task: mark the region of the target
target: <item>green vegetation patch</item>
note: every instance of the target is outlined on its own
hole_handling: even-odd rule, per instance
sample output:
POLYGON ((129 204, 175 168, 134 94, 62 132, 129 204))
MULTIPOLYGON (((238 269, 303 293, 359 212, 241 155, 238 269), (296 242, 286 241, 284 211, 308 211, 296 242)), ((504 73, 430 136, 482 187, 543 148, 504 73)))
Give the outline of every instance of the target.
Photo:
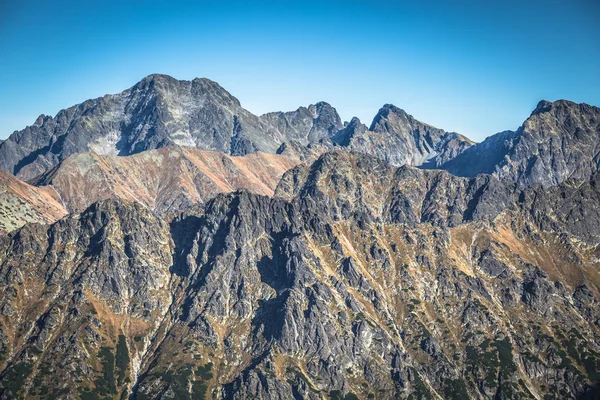
POLYGON ((9 395, 8 397, 21 398, 18 394, 23 387, 27 379, 32 372, 32 364, 28 362, 20 362, 9 367, 6 371, 4 376, 0 382, 0 388, 5 389, 5 394, 11 394, 12 396, 9 395))
POLYGON ((412 382, 411 381, 412 387, 412 393, 408 395, 408 400, 434 399, 433 397, 428 389, 425 385, 417 371, 411 368, 412 375, 414 378, 412 382))
POLYGON ((454 380, 448 379, 444 381, 444 394, 446 399, 467 399, 469 398, 466 386, 463 380, 454 380))
POLYGON ((334 390, 329 392, 329 397, 333 400, 359 400, 358 396, 351 392, 350 392, 345 395, 343 395, 341 391, 337 390, 334 390))
POLYGON ((117 394, 117 390, 115 376, 115 359, 111 347, 101 347, 99 355, 102 365, 102 374, 95 382, 95 388, 93 392, 103 396, 105 396, 117 394))
POLYGON ((123 384, 125 379, 126 373, 128 369, 130 361, 126 340, 126 337, 123 335, 119 335, 119 338, 116 350, 116 367, 118 370, 118 384, 119 386, 123 384))
POLYGON ((200 366, 197 368, 195 373, 198 378, 199 376, 202 380, 207 381, 213 378, 212 370, 213 364, 214 363, 210 362, 203 366, 200 366))
MULTIPOLYGON (((161 373, 159 372, 153 373, 149 376, 161 380, 173 391, 175 399, 202 399, 206 398, 208 391, 208 386, 207 381, 213 378, 212 370, 213 364, 209 362, 206 365, 197 367, 194 372, 194 365, 189 363, 178 369, 171 370, 161 373), (191 394, 189 389, 191 386, 191 394)), ((147 395, 139 392, 136 394, 137 398, 144 400, 151 398, 147 395)))

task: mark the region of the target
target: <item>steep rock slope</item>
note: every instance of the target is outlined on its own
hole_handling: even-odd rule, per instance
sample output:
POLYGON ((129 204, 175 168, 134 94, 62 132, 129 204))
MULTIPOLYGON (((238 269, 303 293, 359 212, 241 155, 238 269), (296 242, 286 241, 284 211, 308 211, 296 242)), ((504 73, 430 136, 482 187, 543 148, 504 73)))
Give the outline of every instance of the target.
POLYGON ((506 131, 493 136, 467 150, 459 156, 440 166, 458 176, 473 176, 479 173, 493 173, 502 178, 510 179, 520 187, 525 187, 540 184, 546 187, 557 185, 571 178, 580 179, 587 179, 597 170, 600 162, 600 109, 586 104, 578 104, 568 101, 560 100, 555 102, 541 101, 531 115, 516 132, 506 131))
POLYGON ((48 172, 32 181, 35 185, 52 187, 60 196, 69 212, 80 212, 99 200, 118 198, 138 202, 157 212, 177 212, 197 203, 203 203, 221 193, 231 192, 240 189, 246 189, 254 193, 271 196, 282 175, 289 169, 298 164, 298 160, 279 155, 260 153, 243 156, 229 156, 220 152, 202 151, 192 147, 170 146, 155 150, 151 150, 125 157, 99 155, 94 153, 82 153, 73 155, 48 172))
POLYGON ((58 194, 51 188, 45 187, 39 188, 28 184, 3 171, 0 171, 0 235, 13 230, 29 222, 50 223, 54 222, 67 214, 58 194))
POLYGON ((449 133, 418 121, 403 110, 393 105, 387 104, 381 108, 368 129, 357 118, 353 118, 344 130, 337 133, 332 139, 335 143, 352 150, 372 155, 394 165, 411 165, 418 166, 428 163, 434 166, 438 166, 469 148, 474 143, 463 136, 455 133, 449 133))
POLYGON ((489 175, 461 179, 445 172, 392 167, 372 157, 336 150, 325 154, 310 166, 298 166, 286 173, 273 198, 242 192, 219 195, 204 205, 194 206, 168 226, 139 204, 109 201, 93 205, 81 215, 73 215, 49 227, 28 225, 0 241, 0 344, 0 392, 3 397, 21 396, 30 398, 65 396, 156 398, 475 398, 542 398, 549 395, 572 399, 590 392, 600 379, 598 240, 600 236, 598 212, 586 197, 599 198, 597 177, 586 183, 572 181, 553 190, 563 195, 563 205, 550 214, 556 203, 535 188, 515 193, 511 185, 489 175), (584 225, 568 209, 570 204, 588 218, 584 225))
POLYGON ((139 204, 108 201, 94 205, 80 215, 69 216, 51 225, 27 224, 9 239, 5 238, 2 246, 7 252, 2 258, 2 302, 0 322, 0 363, 3 369, 0 386, 1 398, 73 398, 86 396, 85 386, 95 387, 95 398, 108 396, 127 383, 146 345, 138 340, 156 332, 172 300, 169 266, 172 245, 166 224, 139 204))
POLYGON ((326 136, 341 126, 337 112, 329 104, 321 103, 289 113, 270 114, 263 117, 256 116, 244 109, 238 100, 215 82, 205 78, 188 81, 180 81, 166 75, 149 75, 129 89, 121 93, 90 100, 61 111, 54 117, 40 116, 33 125, 14 133, 5 141, 0 144, 0 168, 24 179, 30 179, 46 171, 70 155, 79 152, 93 151, 103 155, 128 155, 175 144, 196 147, 203 150, 221 151, 233 155, 242 155, 259 151, 274 153, 281 143, 290 140, 299 140, 303 143, 326 136))
POLYGON ((286 141, 296 141, 304 145, 324 138, 332 136, 344 127, 337 112, 332 106, 325 102, 319 102, 317 104, 299 108, 295 111, 289 112, 274 112, 261 115, 260 119, 266 122, 277 129, 284 136, 286 141))

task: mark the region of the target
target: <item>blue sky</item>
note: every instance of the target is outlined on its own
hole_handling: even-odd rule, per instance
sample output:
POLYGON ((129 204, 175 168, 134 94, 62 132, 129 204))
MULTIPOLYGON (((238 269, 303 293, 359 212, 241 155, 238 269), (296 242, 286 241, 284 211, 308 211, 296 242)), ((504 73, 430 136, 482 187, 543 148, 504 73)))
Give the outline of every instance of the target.
POLYGON ((0 0, 0 139, 32 123, 39 114, 55 115, 59 110, 85 100, 126 89, 150 73, 165 73, 180 79, 207 77, 216 81, 241 100, 243 106, 257 114, 278 110, 290 110, 322 100, 331 103, 346 121, 355 115, 368 125, 382 104, 393 103, 425 122, 450 131, 460 132, 478 141, 501 130, 517 128, 541 99, 554 100, 563 98, 600 106, 600 2, 595 0, 545 1, 485 0, 425 1, 194 1, 120 1, 106 0, 52 1, 0 0))

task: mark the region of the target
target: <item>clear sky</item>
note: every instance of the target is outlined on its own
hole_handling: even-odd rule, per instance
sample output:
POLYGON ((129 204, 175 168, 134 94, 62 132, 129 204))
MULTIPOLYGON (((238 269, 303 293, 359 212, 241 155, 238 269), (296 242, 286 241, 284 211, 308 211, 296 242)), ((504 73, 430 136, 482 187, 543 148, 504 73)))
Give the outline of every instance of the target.
POLYGON ((95 0, 59 1, 0 0, 0 139, 32 123, 39 114, 55 115, 59 110, 94 97, 120 92, 150 73, 165 73, 184 80, 202 76, 215 80, 239 99, 244 107, 257 114, 278 110, 290 110, 322 100, 331 103, 346 121, 355 115, 368 125, 379 108, 386 103, 395 104, 422 121, 449 131, 458 131, 478 141, 501 130, 517 128, 541 99, 554 100, 562 98, 600 106, 600 3, 596 0, 561 0, 349 1, 157 1, 95 0))

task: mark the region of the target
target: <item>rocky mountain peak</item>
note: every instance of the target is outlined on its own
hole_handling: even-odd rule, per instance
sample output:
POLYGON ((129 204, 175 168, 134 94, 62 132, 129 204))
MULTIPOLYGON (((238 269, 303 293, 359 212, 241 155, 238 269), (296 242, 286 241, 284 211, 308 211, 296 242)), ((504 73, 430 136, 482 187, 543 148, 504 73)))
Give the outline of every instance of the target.
POLYGON ((550 111, 553 103, 549 101, 545 100, 542 100, 537 104, 536 108, 532 111, 531 115, 535 115, 546 112, 550 111))
POLYGON ((564 100, 551 102, 542 99, 529 117, 517 131, 505 131, 492 136, 449 161, 440 167, 460 176, 473 176, 479 173, 493 173, 499 177, 511 180, 520 188, 541 185, 545 187, 556 186, 571 178, 584 179, 588 178, 599 169, 600 141, 600 108, 564 100))
POLYGON ((368 130, 367 126, 362 123, 359 118, 353 117, 350 122, 345 125, 344 129, 340 130, 336 135, 331 138, 333 142, 342 146, 346 147, 350 146, 351 141, 353 137, 363 134, 365 134, 368 130))
POLYGON ((584 103, 579 104, 568 100, 561 99, 553 102, 545 100, 540 101, 532 112, 531 116, 547 113, 552 113, 556 114, 565 113, 590 112, 594 107, 584 103))
POLYGON ((216 82, 206 78, 195 78, 191 81, 183 80, 179 80, 171 76, 163 74, 152 74, 145 77, 136 84, 130 90, 133 92, 151 93, 162 96, 163 100, 168 104, 172 102, 176 103, 182 100, 188 100, 185 95, 190 95, 195 99, 206 99, 226 107, 241 107, 240 101, 216 82))
POLYGON ((405 164, 419 166, 425 164, 431 164, 433 158, 437 158, 438 162, 433 162, 434 166, 441 165, 443 161, 453 157, 472 145, 472 142, 462 136, 454 134, 451 136, 442 130, 420 122, 403 110, 391 104, 385 104, 379 111, 368 128, 357 119, 350 122, 332 138, 333 142, 353 150, 373 155, 394 165, 401 165, 405 164))
POLYGON ((383 129, 386 121, 394 117, 402 119, 407 120, 412 117, 407 112, 400 108, 392 104, 384 104, 379 110, 372 122, 369 128, 370 131, 377 131, 383 129))

